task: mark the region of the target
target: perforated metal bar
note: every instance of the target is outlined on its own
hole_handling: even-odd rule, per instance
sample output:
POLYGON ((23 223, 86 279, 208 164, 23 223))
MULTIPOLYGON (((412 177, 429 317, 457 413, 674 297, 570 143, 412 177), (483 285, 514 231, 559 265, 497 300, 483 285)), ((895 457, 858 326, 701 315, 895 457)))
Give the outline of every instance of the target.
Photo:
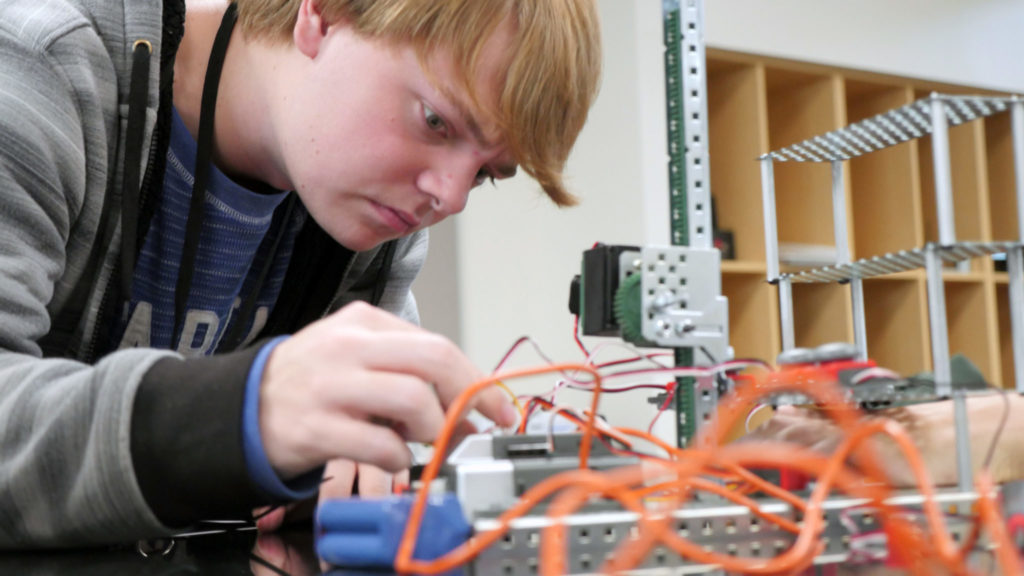
POLYGON ((826 162, 846 160, 925 136, 932 133, 931 106, 933 100, 942 101, 948 125, 953 126, 1007 110, 1014 99, 1008 98, 935 94, 929 97, 861 121, 840 129, 826 133, 764 155, 777 161, 826 162))
POLYGON ((688 212, 689 239, 688 246, 696 248, 713 248, 713 240, 709 161, 706 86, 706 71, 704 47, 704 1, 689 0, 680 4, 680 13, 682 28, 681 57, 682 67, 682 104, 685 127, 683 135, 686 167, 686 196, 688 212))
MULTIPOLYGON (((787 274, 768 280, 778 280, 785 277, 794 283, 826 283, 851 280, 855 278, 867 278, 924 268, 926 264, 926 247, 858 260, 851 263, 825 267, 787 274)), ((974 258, 1006 252, 1023 244, 1013 242, 993 242, 989 243, 971 242, 962 242, 944 246, 938 246, 937 255, 945 263, 956 263, 974 258)))

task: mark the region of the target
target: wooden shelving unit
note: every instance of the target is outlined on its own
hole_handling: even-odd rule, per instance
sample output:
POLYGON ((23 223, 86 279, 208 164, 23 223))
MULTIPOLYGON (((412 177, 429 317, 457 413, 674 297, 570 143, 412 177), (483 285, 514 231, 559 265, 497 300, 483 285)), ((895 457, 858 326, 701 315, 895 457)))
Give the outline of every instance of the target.
MULTIPOLYGON (((947 94, 985 94, 980 90, 711 49, 707 51, 707 81, 711 183, 720 227, 733 232, 736 260, 723 262, 723 292, 730 300, 730 337, 737 357, 773 359, 781 350, 778 290, 765 279, 765 234, 758 156, 916 101, 935 91, 947 94)), ((845 161, 845 195, 849 246, 853 260, 922 246, 938 239, 930 136, 845 161)), ((956 241, 1019 241, 1010 114, 1001 114, 949 128, 956 241)), ((991 382, 1012 388, 1014 375, 1007 274, 995 271, 990 258, 975 258, 964 271, 950 268, 944 273, 950 352, 965 354, 991 382)), ((933 369, 925 272, 916 270, 863 281, 868 356, 905 375, 933 369)), ((821 245, 834 245, 830 164, 781 163, 774 164, 779 242, 821 245)), ((831 341, 853 341, 854 322, 849 303, 849 286, 838 284, 793 284, 795 342, 799 346, 814 346, 831 341)))

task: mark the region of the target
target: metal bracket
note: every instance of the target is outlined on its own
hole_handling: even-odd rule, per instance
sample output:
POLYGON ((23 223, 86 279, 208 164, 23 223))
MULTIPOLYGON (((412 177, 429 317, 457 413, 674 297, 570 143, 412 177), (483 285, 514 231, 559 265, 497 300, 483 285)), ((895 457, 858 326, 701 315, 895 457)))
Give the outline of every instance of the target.
POLYGON ((721 293, 720 254, 718 250, 673 246, 649 246, 641 249, 638 259, 634 253, 621 255, 623 259, 633 259, 628 264, 624 262, 620 269, 624 278, 626 271, 641 274, 641 286, 642 332, 645 339, 659 346, 678 348, 704 348, 719 362, 730 359, 733 354, 729 346, 728 301, 721 293))

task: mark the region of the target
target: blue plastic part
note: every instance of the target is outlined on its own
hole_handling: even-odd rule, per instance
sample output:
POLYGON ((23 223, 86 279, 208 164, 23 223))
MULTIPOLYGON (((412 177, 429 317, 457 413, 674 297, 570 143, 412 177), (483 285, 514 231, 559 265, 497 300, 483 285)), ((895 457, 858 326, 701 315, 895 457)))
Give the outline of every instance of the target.
MULTIPOLYGON (((329 500, 319 503, 316 514, 316 552, 322 560, 334 566, 361 568, 393 568, 398 546, 406 526, 414 497, 409 494, 382 498, 361 499, 357 498, 329 500)), ((429 498, 413 557, 420 560, 431 560, 441 557, 466 541, 471 534, 471 528, 464 518, 460 504, 453 493, 429 498)))

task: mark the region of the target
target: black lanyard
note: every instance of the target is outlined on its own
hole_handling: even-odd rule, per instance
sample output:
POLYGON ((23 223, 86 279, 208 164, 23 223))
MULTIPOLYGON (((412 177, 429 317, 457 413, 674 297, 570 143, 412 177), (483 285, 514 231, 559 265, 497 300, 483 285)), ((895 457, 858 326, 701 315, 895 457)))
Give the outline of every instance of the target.
MULTIPOLYGON (((196 154, 195 170, 181 259, 175 292, 175 325, 173 334, 180 338, 196 262, 203 223, 203 207, 212 164, 213 139, 215 110, 219 84, 228 45, 237 17, 237 5, 232 1, 226 9, 212 47, 204 80, 201 102, 196 154)), ((280 230, 274 240, 259 276, 236 314, 229 316, 234 318, 232 329, 223 336, 218 349, 229 350, 238 346, 244 336, 242 328, 255 309, 256 301, 273 264, 279 246, 288 229, 295 203, 294 195, 290 195, 286 202, 285 212, 281 221, 280 230)))
POLYGON ((173 336, 183 329, 183 323, 196 260, 203 221, 203 206, 211 167, 215 109, 220 78, 228 44, 237 18, 237 8, 235 2, 230 2, 225 12, 215 38, 207 66, 202 93, 194 178, 182 252, 175 292, 175 319, 173 336))

